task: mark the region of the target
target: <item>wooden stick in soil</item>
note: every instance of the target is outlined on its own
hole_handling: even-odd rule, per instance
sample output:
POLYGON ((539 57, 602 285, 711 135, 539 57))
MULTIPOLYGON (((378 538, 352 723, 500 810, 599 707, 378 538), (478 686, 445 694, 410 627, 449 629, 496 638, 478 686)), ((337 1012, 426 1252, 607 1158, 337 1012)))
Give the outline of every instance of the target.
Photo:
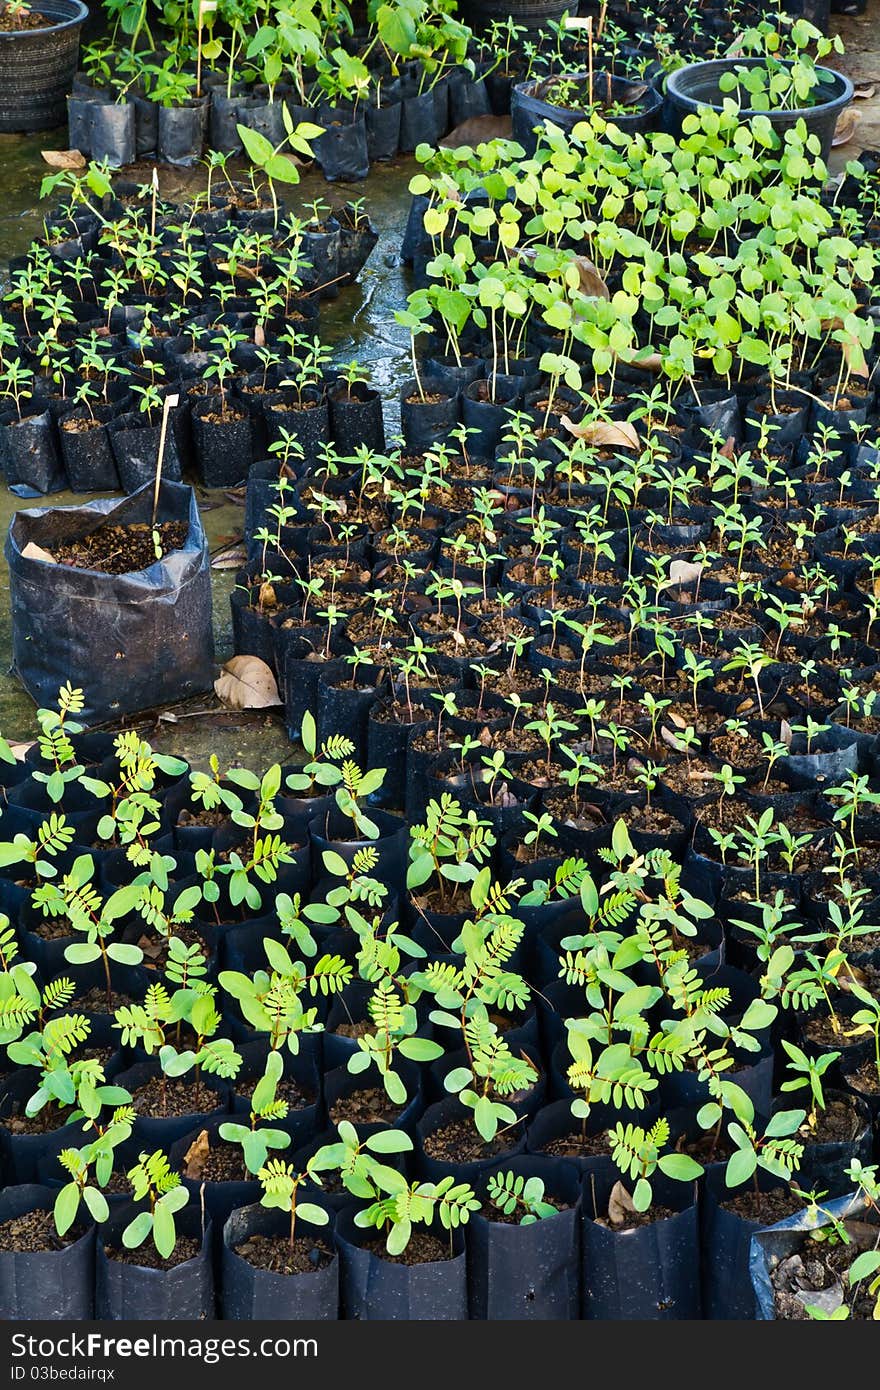
MULTIPOLYGON (((155 544, 156 540, 156 523, 162 472, 167 435, 168 422, 170 411, 176 408, 179 402, 179 394, 168 395, 164 401, 155 480, 151 524, 155 544)), ((162 558, 158 554, 156 558, 162 558)))
POLYGON ((152 174, 151 216, 151 241, 155 243, 156 216, 157 214, 157 200, 159 187, 158 172, 157 168, 154 166, 152 174))

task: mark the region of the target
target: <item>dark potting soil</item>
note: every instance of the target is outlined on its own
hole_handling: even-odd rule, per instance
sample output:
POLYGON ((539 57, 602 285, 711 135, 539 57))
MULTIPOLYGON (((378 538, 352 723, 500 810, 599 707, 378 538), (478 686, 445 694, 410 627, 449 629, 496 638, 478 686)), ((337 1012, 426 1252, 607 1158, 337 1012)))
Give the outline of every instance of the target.
POLYGON ((488 1143, 481 1138, 471 1123, 464 1119, 458 1119, 426 1135, 423 1140, 424 1153, 430 1158, 448 1162, 462 1163, 501 1156, 509 1153, 519 1136, 518 1131, 502 1130, 488 1143))
POLYGON ((178 827, 217 827, 225 823, 229 813, 225 808, 218 808, 211 810, 204 809, 194 812, 185 807, 179 813, 177 823, 178 827))
MULTIPOLYGON (((290 1077, 282 1077, 276 1087, 275 1095, 277 1100, 286 1101, 292 1111, 314 1103, 316 1098, 314 1092, 290 1077)), ((237 1095, 244 1098, 251 1098, 255 1088, 261 1078, 256 1076, 250 1078, 236 1079, 234 1089, 237 1095)))
POLYGON ((658 1205, 654 1205, 645 1212, 630 1212, 623 1220, 613 1223, 605 1216, 594 1218, 596 1223, 616 1232, 620 1233, 641 1228, 670 1218, 678 1214, 672 1209, 658 1205))
POLYGON ((423 396, 416 391, 406 398, 406 403, 415 405, 422 404, 434 405, 450 399, 448 396, 437 393, 427 393, 423 396))
POLYGON ((93 429, 102 427, 102 422, 89 416, 74 418, 68 418, 61 421, 60 426, 65 432, 72 433, 86 433, 93 429))
POLYGON ((454 1257, 448 1243, 442 1241, 429 1232, 415 1229, 405 1249, 401 1254, 393 1256, 386 1251, 384 1238, 380 1237, 364 1243, 363 1248, 370 1251, 383 1260, 395 1264, 411 1266, 448 1260, 454 1257))
POLYGON ((349 1022, 343 1022, 337 1025, 331 1031, 339 1036, 355 1039, 364 1036, 372 1029, 373 1025, 371 1019, 363 1019, 349 1022))
POLYGON ((26 9, 17 14, 5 8, 0 13, 0 32, 17 32, 48 27, 57 22, 46 17, 34 10, 26 9))
POLYGON ((354 1124, 363 1123, 393 1123, 405 1107, 392 1104, 382 1088, 366 1088, 339 1098, 330 1109, 329 1114, 334 1124, 338 1124, 341 1120, 347 1120, 354 1124))
POLYGON ((183 1168, 183 1176, 195 1181, 216 1182, 238 1182, 251 1180, 253 1175, 249 1174, 244 1163, 241 1148, 237 1145, 220 1140, 209 1146, 206 1154, 191 1157, 199 1142, 197 1139, 188 1152, 183 1168))
POLYGON ((851 1141, 858 1134, 862 1121, 851 1105, 844 1101, 832 1099, 823 1111, 817 1111, 817 1122, 816 1129, 812 1130, 807 1121, 798 1132, 798 1139, 802 1142, 810 1144, 851 1141))
POLYGON ((75 1242, 82 1234, 82 1229, 73 1226, 63 1239, 56 1232, 52 1210, 35 1210, 0 1223, 0 1251, 17 1253, 58 1251, 75 1242))
POLYGON ((756 1192, 750 1188, 728 1198, 720 1204, 723 1209, 736 1215, 749 1222, 759 1222, 764 1226, 773 1225, 803 1209, 803 1202, 794 1196, 788 1188, 781 1187, 768 1192, 756 1192))
POLYGON ((157 1076, 151 1078, 132 1092, 132 1105, 139 1115, 156 1118, 164 1118, 211 1112, 217 1108, 219 1102, 215 1093, 207 1088, 182 1078, 165 1078, 157 1076))
POLYGON ((54 1104, 47 1104, 31 1118, 24 1114, 25 1100, 20 1103, 16 1101, 11 1114, 2 1119, 2 1123, 11 1134, 32 1135, 50 1133, 68 1124, 68 1112, 61 1112, 54 1104))
POLYGON ((174 1250, 167 1259, 160 1256, 152 1243, 146 1242, 135 1249, 128 1250, 124 1247, 106 1246, 107 1258, 138 1267, 159 1270, 169 1270, 197 1257, 201 1249, 201 1241, 191 1237, 178 1237, 174 1250))
POLYGON ((236 1253, 255 1268, 277 1274, 290 1275, 313 1273, 326 1267, 332 1261, 333 1253, 323 1242, 317 1242, 305 1237, 296 1237, 292 1250, 287 1236, 273 1236, 254 1234, 234 1248, 236 1253))
POLYGON ((804 1034, 814 1043, 828 1049, 840 1046, 841 1042, 845 1042, 844 1031, 845 1020, 837 1019, 837 1029, 834 1025, 835 1020, 829 1015, 822 1014, 807 1019, 803 1025, 804 1034))
POLYGON ((583 1134, 576 1130, 572 1130, 551 1140, 542 1147, 541 1152, 549 1155, 567 1158, 579 1158, 607 1154, 609 1150, 606 1132, 594 1134, 583 1134))
POLYGON ((49 919, 37 924, 31 929, 34 935, 43 940, 57 940, 72 937, 73 933, 70 928, 70 923, 62 919, 58 920, 49 919))
MULTIPOLYGON (((72 567, 95 570, 116 575, 136 572, 155 563, 157 558, 151 527, 145 523, 126 525, 104 525, 88 535, 58 548, 53 554, 57 562, 72 567)), ((158 525, 159 541, 163 556, 180 549, 185 542, 188 531, 188 522, 163 522, 158 525)))
POLYGON ((130 996, 115 991, 111 991, 111 999, 108 1006, 107 990, 102 986, 96 985, 79 995, 72 1001, 71 1008, 77 1012, 92 1013, 115 1013, 119 1008, 129 1006, 134 1002, 130 996))

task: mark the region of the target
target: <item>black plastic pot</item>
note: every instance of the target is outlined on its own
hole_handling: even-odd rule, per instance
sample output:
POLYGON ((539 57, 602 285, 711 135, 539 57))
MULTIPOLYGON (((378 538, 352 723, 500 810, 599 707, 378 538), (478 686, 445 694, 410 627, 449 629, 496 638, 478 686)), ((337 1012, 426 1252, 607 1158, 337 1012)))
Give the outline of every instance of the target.
POLYGON ((150 522, 154 490, 149 486, 125 499, 110 498, 83 507, 31 509, 16 513, 4 549, 9 566, 14 668, 23 685, 41 706, 50 705, 66 680, 86 691, 82 722, 96 722, 180 699, 211 687, 214 672, 211 589, 207 544, 195 498, 190 487, 162 481, 157 519, 187 521, 189 530, 183 547, 138 573, 117 576, 23 557, 23 550, 31 540, 51 553, 54 544, 88 533, 107 521, 117 523, 150 522))
POLYGON ((413 152, 419 144, 426 143, 435 148, 446 131, 445 126, 441 127, 433 91, 429 89, 420 94, 416 93, 403 97, 399 141, 399 151, 404 154, 413 152))
POLYGON ((122 1233, 137 1211, 137 1207, 127 1205, 111 1210, 110 1218, 102 1228, 96 1255, 95 1314, 97 1318, 118 1321, 151 1321, 157 1323, 206 1319, 214 1316, 214 1284, 211 1254, 211 1222, 203 1229, 198 1205, 188 1206, 175 1215, 175 1225, 179 1235, 201 1238, 201 1249, 195 1257, 168 1269, 154 1269, 110 1258, 105 1247, 120 1245, 122 1233))
POLYGON ((601 1216, 605 1212, 608 1195, 618 1176, 612 1169, 587 1177, 584 1188, 583 1271, 583 1316, 592 1320, 677 1320, 698 1319, 701 1315, 698 1220, 692 1185, 652 1179, 655 1202, 673 1209, 674 1215, 631 1230, 614 1231, 592 1220, 594 1196, 601 1216))
MULTIPOLYGON (((755 1298, 749 1272, 749 1257, 752 1238, 762 1227, 760 1222, 747 1220, 733 1212, 724 1210, 721 1203, 737 1191, 726 1188, 724 1179, 725 1165, 717 1164, 710 1167, 706 1174, 701 1211, 701 1232, 704 1317, 715 1320, 752 1320, 755 1316, 755 1298)), ((785 1185, 779 1180, 759 1170, 757 1180, 761 1191, 766 1192, 785 1185)))
MULTIPOLYGON (((157 466, 161 426, 144 420, 142 416, 131 413, 125 413, 110 420, 107 427, 121 485, 130 494, 154 480, 157 466)), ((181 442, 179 436, 181 407, 178 406, 169 417, 163 460, 163 479, 172 482, 179 482, 181 477, 181 442)))
POLYGON ((16 416, 0 417, 0 459, 7 484, 11 487, 21 485, 35 493, 46 494, 61 490, 66 485, 66 478, 57 443, 54 423, 49 410, 20 419, 16 416))
POLYGON ((0 33, 0 133, 46 130, 64 124, 66 98, 71 89, 78 59, 81 28, 89 13, 87 6, 78 0, 41 0, 32 7, 52 22, 50 26, 0 33))
POLYGON ((519 395, 519 383, 496 384, 494 400, 490 380, 476 380, 465 387, 461 396, 461 416, 464 426, 477 432, 468 438, 468 447, 474 454, 491 458, 501 442, 504 431, 509 423, 510 412, 515 410, 519 395))
POLYGON ((251 415, 238 407, 227 406, 228 419, 208 418, 217 416, 221 408, 215 399, 209 397, 193 404, 190 415, 196 464, 200 481, 208 488, 234 487, 246 479, 253 460, 253 423, 251 415))
POLYGON ((377 851, 378 861, 372 874, 397 892, 403 887, 409 828, 403 820, 385 811, 368 809, 369 818, 380 829, 380 839, 366 840, 343 838, 354 833, 354 823, 334 807, 332 811, 311 821, 309 826, 315 874, 319 877, 323 871, 322 852, 332 850, 350 864, 358 850, 370 845, 377 851))
POLYGON ((580 1241, 581 1229, 580 1178, 576 1168, 560 1160, 520 1155, 498 1165, 498 1171, 543 1179, 546 1197, 561 1199, 566 1205, 557 1215, 523 1225, 492 1219, 492 1205, 487 1201, 482 1212, 472 1215, 467 1226, 469 1318, 481 1320, 572 1320, 580 1317, 580 1241))
POLYGON ((408 1265, 391 1262, 363 1247, 363 1242, 376 1237, 375 1230, 362 1230, 354 1223, 355 1209, 346 1208, 337 1216, 336 1235, 341 1257, 341 1289, 343 1316, 347 1319, 370 1320, 467 1320, 467 1293, 465 1239, 461 1228, 450 1234, 438 1227, 435 1233, 444 1244, 451 1243, 454 1254, 451 1259, 423 1264, 408 1265))
MULTIPOLYGON (((543 99, 557 77, 552 76, 518 84, 513 87, 511 101, 512 129, 513 138, 530 154, 534 152, 538 142, 537 128, 549 122, 567 132, 590 115, 588 111, 565 108, 543 99)), ((657 127, 663 98, 650 86, 638 99, 641 109, 631 114, 609 117, 609 122, 630 134, 649 131, 657 127)), ((613 101, 626 101, 627 89, 634 85, 625 78, 610 77, 610 90, 613 101)), ((595 74, 595 92, 604 97, 606 90, 606 77, 604 73, 595 74)), ((587 73, 579 73, 574 75, 586 80, 587 73)))
POLYGON ((316 159, 328 181, 356 181, 366 178, 369 173, 369 160, 366 129, 364 116, 344 109, 334 109, 321 114, 319 119, 324 128, 324 133, 311 143, 316 159))
POLYGON ((157 153, 159 161, 182 167, 191 167, 201 158, 204 147, 208 121, 208 96, 190 98, 181 107, 159 107, 157 153))
POLYGON ((118 102, 91 103, 88 128, 89 152, 93 160, 106 160, 112 168, 120 168, 135 162, 137 155, 137 132, 136 109, 132 101, 118 102))
POLYGON ((84 408, 77 408, 60 422, 59 429, 61 451, 71 490, 76 492, 115 491, 120 486, 117 468, 105 422, 112 416, 112 406, 95 406, 91 415, 99 423, 82 431, 64 429, 64 420, 87 419, 89 412, 84 408))
MULTIPOLYGON (((43 1252, 15 1251, 0 1251, 0 1320, 85 1320, 94 1315, 95 1227, 90 1225, 83 1235, 60 1250, 43 1252)), ((35 1210, 52 1210, 57 1191, 35 1184, 6 1187, 0 1195, 0 1224, 35 1210)))
POLYGON ((415 453, 426 451, 447 435, 458 423, 459 394, 447 384, 423 378, 419 384, 413 379, 405 381, 400 390, 401 429, 408 449, 415 453), (433 395, 441 398, 433 402, 424 398, 433 395))
MULTIPOLYGON (((820 98, 812 107, 759 112, 746 108, 740 108, 740 118, 745 121, 758 114, 768 120, 779 139, 802 118, 805 122, 809 133, 816 135, 820 140, 822 159, 828 159, 838 116, 853 99, 853 85, 850 79, 833 70, 821 67, 817 69, 822 79, 816 93, 820 98)), ((750 67, 763 64, 763 59, 735 57, 688 64, 669 74, 666 84, 667 111, 671 124, 679 129, 684 116, 696 112, 702 104, 720 112, 726 95, 719 90, 718 81, 721 74, 737 67, 750 67)))
POLYGON ((370 162, 381 162, 393 159, 399 150, 402 112, 402 105, 399 99, 393 98, 389 101, 387 97, 383 105, 370 104, 365 109, 365 116, 367 151, 370 162))
MULTIPOLYGON (((284 1212, 255 1204, 232 1211, 223 1229, 222 1270, 222 1316, 228 1320, 336 1320, 339 1315, 339 1256, 335 1251, 329 1263, 308 1273, 285 1275, 257 1269, 235 1249, 253 1235, 280 1235, 289 1230, 289 1220, 284 1212)), ((295 1229, 297 1238, 306 1233, 313 1233, 317 1239, 332 1243, 332 1216, 331 1224, 317 1228, 299 1218, 295 1229)), ((309 1192, 308 1201, 317 1205, 323 1205, 320 1197, 309 1192)))
POLYGON ((364 446, 373 451, 382 452, 385 447, 385 437, 382 401, 379 392, 362 383, 356 383, 350 388, 343 382, 338 382, 336 386, 328 392, 330 433, 337 451, 343 456, 352 455, 359 446, 364 446))

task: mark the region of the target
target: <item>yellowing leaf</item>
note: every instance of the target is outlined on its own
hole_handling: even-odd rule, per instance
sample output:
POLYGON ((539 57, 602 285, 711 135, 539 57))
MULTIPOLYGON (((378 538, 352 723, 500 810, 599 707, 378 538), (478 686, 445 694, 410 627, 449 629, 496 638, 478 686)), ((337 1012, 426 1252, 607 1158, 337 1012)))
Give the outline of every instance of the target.
POLYGON ((258 709, 281 705, 281 701, 275 677, 267 664, 253 655, 237 655, 227 662, 214 684, 215 693, 221 701, 233 708, 244 709, 258 709))

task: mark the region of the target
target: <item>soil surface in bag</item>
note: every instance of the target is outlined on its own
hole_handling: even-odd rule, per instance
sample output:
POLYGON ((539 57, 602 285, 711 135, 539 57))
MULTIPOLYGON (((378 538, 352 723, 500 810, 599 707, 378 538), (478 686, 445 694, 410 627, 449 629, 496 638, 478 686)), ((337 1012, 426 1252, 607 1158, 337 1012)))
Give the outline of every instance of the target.
MULTIPOLYGON (((126 526, 108 525, 80 539, 58 548, 53 555, 58 563, 78 568, 96 570, 111 574, 124 574, 136 572, 156 562, 157 556, 152 529, 145 523, 126 526)), ((158 549, 163 557, 181 549, 185 542, 188 528, 185 522, 165 522, 157 525, 158 549)))
POLYGON ((333 1259, 333 1252, 323 1240, 296 1236, 292 1250, 288 1239, 283 1236, 255 1233, 234 1247, 235 1253, 245 1260, 256 1269, 282 1275, 290 1275, 307 1273, 326 1267, 333 1259))
POLYGON ((63 1238, 58 1235, 51 1210, 36 1209, 0 1223, 0 1250, 18 1253, 30 1253, 59 1251, 74 1243, 84 1232, 75 1226, 63 1238))

